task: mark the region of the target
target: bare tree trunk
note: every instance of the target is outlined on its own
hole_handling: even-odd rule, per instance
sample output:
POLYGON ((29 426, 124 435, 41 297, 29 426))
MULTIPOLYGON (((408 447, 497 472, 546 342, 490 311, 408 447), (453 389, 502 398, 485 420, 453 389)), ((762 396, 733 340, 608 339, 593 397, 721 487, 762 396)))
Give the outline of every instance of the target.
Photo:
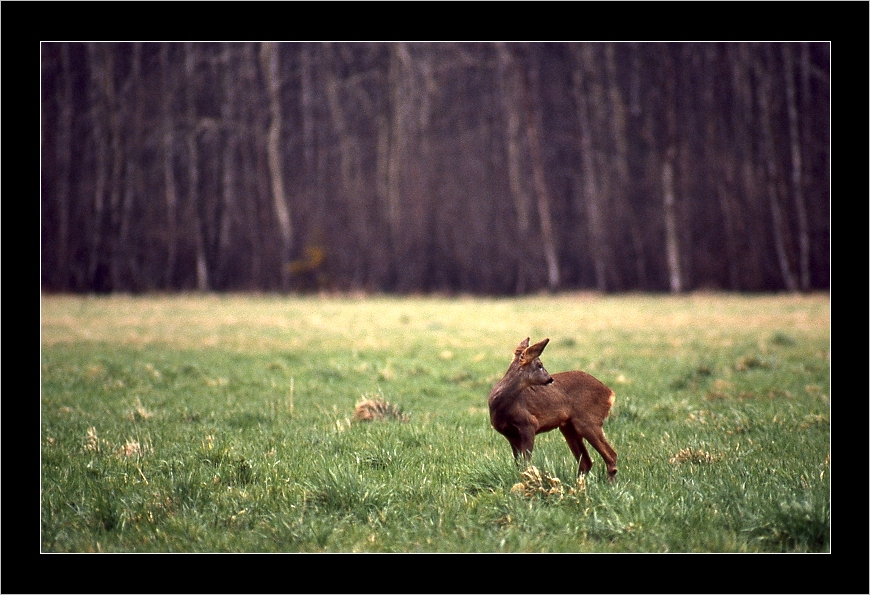
POLYGON ((115 83, 115 53, 112 48, 107 48, 105 59, 104 95, 106 103, 106 113, 109 125, 108 132, 111 161, 109 187, 109 206, 106 214, 109 221, 108 249, 109 284, 105 289, 118 290, 122 288, 120 272, 122 253, 126 245, 126 227, 123 220, 123 195, 122 190, 123 178, 122 174, 124 150, 122 142, 121 116, 120 112, 121 106, 116 96, 115 83))
POLYGON ((526 71, 525 105, 526 111, 527 136, 529 143, 534 186, 537 198, 538 213, 541 229, 541 241, 547 269, 548 288, 552 291, 558 288, 560 281, 560 273, 551 214, 550 197, 545 178, 543 157, 541 151, 538 125, 540 96, 537 66, 530 55, 526 71))
POLYGON ((435 73, 437 66, 437 53, 430 44, 414 61, 416 67, 414 91, 415 104, 413 109, 417 116, 414 122, 414 143, 417 153, 416 158, 411 160, 410 179, 410 200, 412 207, 410 215, 408 245, 412 258, 408 290, 425 290, 429 287, 435 260, 434 251, 430 249, 436 215, 436 202, 432 197, 432 190, 430 186, 430 173, 437 158, 432 146, 432 136, 429 132, 433 101, 438 92, 435 73))
POLYGON ((681 293, 684 287, 682 269, 677 201, 674 188, 674 164, 678 153, 676 123, 676 71, 669 48, 663 47, 665 63, 665 114, 666 122, 665 141, 662 159, 662 170, 661 174, 666 243, 667 262, 670 292, 675 293, 681 293))
POLYGON ((430 164, 424 162, 429 151, 429 144, 425 131, 429 124, 430 104, 429 96, 434 90, 429 48, 420 48, 413 57, 408 43, 390 44, 389 82, 391 113, 386 191, 387 214, 393 270, 401 272, 400 276, 394 273, 392 283, 399 291, 420 290, 425 284, 429 265, 425 248, 428 206, 426 169, 430 164))
MULTIPOLYGON (((114 274, 117 288, 135 289, 143 280, 139 278, 135 247, 135 241, 131 236, 131 228, 137 225, 133 218, 134 205, 142 200, 144 189, 141 160, 141 150, 143 146, 144 130, 139 90, 142 85, 141 68, 142 42, 135 42, 132 47, 131 68, 129 82, 125 90, 123 104, 125 108, 124 121, 130 121, 130 132, 124 143, 125 151, 118 150, 118 160, 124 152, 123 196, 120 212, 120 229, 114 274), (120 278, 122 265, 129 279, 126 283, 120 278)), ((122 107, 120 104, 117 113, 120 119, 122 107)), ((119 121, 118 126, 118 135, 120 140, 121 126, 119 121)))
POLYGON ((42 51, 42 280, 47 290, 277 289, 295 281, 281 266, 321 240, 330 255, 326 263, 336 286, 393 291, 434 290, 488 292, 586 286, 607 291, 638 288, 683 291, 708 284, 745 291, 823 288, 829 281, 829 49, 826 44, 328 44, 47 44, 42 51))
POLYGON ((262 137, 263 95, 258 87, 259 74, 258 45, 251 42, 239 45, 239 80, 234 80, 229 84, 241 84, 240 89, 255 88, 256 92, 238 94, 240 134, 238 139, 239 185, 242 190, 238 196, 238 207, 244 211, 240 216, 240 241, 246 243, 247 251, 235 258, 243 263, 245 284, 257 288, 268 288, 268 282, 262 278, 263 260, 266 251, 264 246, 272 240, 264 241, 263 236, 269 226, 267 221, 263 221, 262 212, 272 213, 267 167, 262 166, 264 155, 262 137))
POLYGON ((392 246, 397 246, 400 240, 402 219, 401 204, 403 169, 404 159, 408 151, 408 130, 413 116, 410 112, 412 89, 408 87, 413 84, 413 76, 411 59, 406 43, 391 44, 389 84, 391 95, 392 114, 388 144, 388 158, 386 187, 387 217, 390 229, 390 235, 392 246))
POLYGON ((172 289, 177 257, 177 192, 174 171, 174 124, 172 116, 172 101, 176 91, 172 76, 172 70, 169 58, 169 44, 162 44, 159 56, 162 76, 163 116, 162 124, 163 142, 163 174, 166 212, 165 219, 167 228, 166 239, 166 259, 163 283, 164 289, 172 289))
POLYGON ((793 292, 798 290, 798 281, 793 272, 789 259, 787 244, 787 223, 784 218, 779 201, 778 184, 779 171, 776 162, 776 151, 773 130, 773 110, 772 71, 773 51, 769 47, 766 53, 766 60, 761 60, 758 68, 759 84, 759 95, 761 126, 761 134, 765 148, 766 186, 771 214, 775 249, 780 270, 787 289, 793 292))
MULTIPOLYGON (((813 68, 810 53, 810 43, 803 41, 800 45, 800 103, 802 107, 801 114, 801 128, 805 133, 801 140, 806 146, 813 142, 812 121, 810 106, 818 104, 812 96, 810 79, 813 68)), ((809 200, 811 205, 819 203, 820 198, 814 178, 814 169, 805 164, 802 172, 801 181, 807 191, 809 200)), ((830 162, 830 139, 829 132, 823 136, 821 145, 825 148, 825 161, 826 167, 823 174, 825 181, 829 183, 830 178, 827 167, 830 162)), ((811 266, 810 260, 812 249, 811 241, 806 253, 806 263, 802 262, 802 266, 811 266)), ((806 285, 804 289, 808 291, 812 285, 812 271, 809 270, 806 277, 806 285)), ((829 81, 825 75, 825 85, 829 86, 829 81)), ((811 240, 808 230, 805 240, 811 240)), ((807 161, 812 162, 811 158, 807 154, 807 161)))
POLYGON ((352 131, 351 126, 352 117, 347 112, 343 99, 345 82, 339 75, 341 56, 338 49, 333 46, 328 46, 326 52, 325 85, 333 132, 337 140, 340 159, 340 174, 339 186, 341 194, 346 198, 348 208, 352 213, 349 218, 346 241, 339 243, 343 249, 340 258, 346 269, 353 271, 349 283, 353 288, 361 286, 365 277, 365 251, 357 248, 370 243, 372 234, 368 233, 370 215, 364 200, 365 194, 361 171, 362 167, 359 141, 352 131))
POLYGON ((592 140, 592 127, 589 95, 593 95, 593 103, 597 108, 602 106, 594 99, 600 99, 600 92, 590 89, 593 85, 590 80, 594 66, 595 58, 592 53, 593 49, 589 44, 573 45, 574 61, 572 88, 577 111, 579 137, 578 142, 581 155, 584 203, 587 211, 587 244, 593 265, 596 289, 603 292, 607 290, 606 275, 606 243, 602 202, 603 194, 597 173, 598 167, 592 140))
POLYGON ((676 209, 676 201, 674 189, 674 169, 673 164, 675 151, 668 150, 662 164, 662 185, 666 241, 666 250, 669 275, 669 284, 671 293, 680 293, 683 289, 680 257, 679 230, 677 222, 676 209))
MULTIPOLYGON (((375 151, 376 155, 374 188, 376 200, 375 204, 379 213, 375 220, 378 224, 377 233, 382 239, 375 245, 382 257, 372 260, 373 271, 371 279, 374 285, 382 288, 388 285, 392 266, 390 261, 392 241, 393 227, 389 219, 390 169, 390 152, 391 126, 390 118, 386 114, 386 109, 382 109, 376 117, 376 130, 375 151)), ((385 95, 389 95, 389 82, 385 95)), ((385 98, 384 103, 388 104, 390 100, 385 98)))
POLYGON ((108 77, 105 61, 100 50, 101 44, 89 43, 88 50, 91 72, 90 90, 91 102, 91 123, 95 148, 94 164, 95 168, 94 175, 93 212, 88 263, 88 280, 90 288, 103 289, 104 280, 100 279, 101 252, 103 241, 102 229, 104 216, 107 179, 107 133, 105 126, 107 111, 105 92, 108 77))
POLYGON ((324 231, 331 225, 332 205, 335 193, 332 187, 333 172, 330 167, 331 149, 328 119, 323 117, 317 108, 324 94, 328 95, 329 79, 327 75, 329 58, 333 44, 308 43, 300 44, 300 92, 299 101, 301 113, 302 148, 304 166, 299 175, 303 196, 306 203, 308 226, 308 242, 325 242, 324 231), (319 240, 312 240, 313 235, 319 236, 319 240))
POLYGON ((703 109, 706 114, 705 142, 708 152, 705 158, 709 172, 707 176, 714 180, 713 185, 720 206, 725 234, 724 240, 725 256, 728 280, 727 289, 734 291, 740 289, 740 261, 738 257, 736 220, 739 208, 734 197, 736 177, 735 157, 733 148, 737 143, 739 126, 733 124, 730 113, 725 110, 719 109, 718 98, 728 93, 728 82, 717 75, 716 65, 725 49, 719 49, 716 44, 705 44, 705 79, 712 82, 703 90, 703 109))
POLYGON ((187 118, 188 128, 187 135, 188 157, 189 197, 193 219, 193 230, 196 256, 195 255, 196 284, 199 291, 207 291, 210 287, 209 272, 202 226, 203 226, 200 203, 206 199, 199 192, 199 162, 198 139, 199 129, 197 112, 195 102, 196 88, 196 44, 188 43, 186 48, 185 65, 185 70, 187 81, 187 118))
MULTIPOLYGON (((641 52, 637 43, 630 43, 631 53, 631 62, 629 68, 628 113, 635 118, 642 116, 640 83, 642 66, 641 61, 641 52)), ((646 253, 642 223, 643 219, 635 212, 630 214, 631 220, 633 242, 635 253, 635 267, 638 279, 638 289, 649 289, 646 253)), ((641 136, 645 136, 641 130, 641 136)))
POLYGON ((758 163, 759 157, 754 148, 754 141, 757 137, 758 121, 755 88, 752 83, 754 68, 751 47, 747 44, 729 44, 726 48, 731 56, 732 78, 732 88, 737 99, 733 124, 736 134, 736 141, 732 149, 736 159, 737 193, 734 198, 735 211, 733 220, 740 242, 739 249, 742 253, 740 275, 743 289, 757 290, 765 287, 761 264, 764 258, 762 231, 759 221, 766 210, 760 189, 764 184, 758 163))
POLYGON ((810 250, 809 229, 804 189, 800 125, 794 80, 795 74, 794 60, 790 43, 783 43, 782 48, 784 59, 784 72, 789 129, 789 134, 791 153, 791 181, 798 226, 799 271, 800 287, 802 291, 808 291, 810 284, 809 254, 810 250))
POLYGON ((317 163, 315 153, 317 142, 315 110, 315 70, 318 66, 312 44, 306 43, 301 45, 300 66, 300 99, 303 163, 304 170, 310 173, 302 180, 306 184, 315 185, 319 181, 317 175, 317 163))
POLYGON ((232 70, 233 58, 234 53, 228 43, 223 49, 221 58, 225 71, 223 86, 225 98, 221 105, 221 117, 225 140, 222 159, 222 205, 218 229, 218 236, 216 261, 220 264, 219 269, 223 277, 222 284, 226 285, 230 280, 226 278, 226 262, 231 245, 232 223, 240 207, 237 204, 236 190, 238 162, 237 158, 240 135, 236 120, 239 109, 239 92, 238 77, 241 73, 232 70))
POLYGON ((73 119, 72 100, 72 81, 69 43, 61 43, 59 48, 60 54, 59 76, 61 77, 58 98, 58 135, 55 155, 58 171, 56 204, 57 208, 57 237, 55 247, 55 269, 53 282, 60 286, 65 286, 67 281, 61 281, 68 266, 67 257, 69 250, 69 207, 71 200, 69 185, 72 147, 72 123, 73 119))
MULTIPOLYGON (((611 173, 610 195, 614 206, 614 211, 619 214, 613 218, 622 221, 630 237, 634 256, 636 283, 641 287, 646 287, 646 261, 643 251, 642 233, 636 218, 631 215, 631 209, 627 196, 630 178, 628 162, 628 128, 626 103, 620 87, 616 59, 616 44, 608 41, 605 45, 605 71, 607 75, 607 100, 613 113, 611 131, 613 143, 613 165, 609 169, 611 173)), ((627 284, 623 282, 619 287, 624 289, 627 284)))
POLYGON ((723 162, 721 176, 716 183, 724 220, 727 265, 729 282, 728 289, 734 291, 741 289, 740 264, 741 260, 738 256, 737 241, 738 232, 736 222, 739 217, 738 213, 739 207, 733 193, 733 189, 736 183, 736 174, 733 156, 729 154, 722 155, 723 162))
POLYGON ((508 163, 508 180, 516 215, 518 241, 516 292, 521 295, 527 291, 531 264, 526 253, 527 248, 530 244, 530 220, 528 204, 529 199, 524 187, 522 175, 520 113, 519 107, 522 90, 518 71, 508 46, 504 43, 498 43, 499 67, 499 79, 501 86, 502 107, 506 120, 506 144, 508 163))
POLYGON ((274 207, 281 235, 281 287, 286 290, 288 286, 288 271, 284 265, 290 261, 293 241, 293 231, 290 212, 286 201, 280 145, 281 123, 282 125, 280 92, 281 86, 278 46, 274 43, 262 43, 260 57, 269 97, 270 123, 266 146, 274 207))
MULTIPOLYGON (((337 138, 339 155, 340 177, 340 186, 343 194, 349 192, 352 185, 355 158, 354 154, 353 139, 349 132, 341 96, 341 83, 337 74, 330 69, 327 73, 325 88, 333 132, 337 138)), ((327 49, 327 58, 325 59, 327 66, 331 66, 333 52, 331 47, 327 49)))

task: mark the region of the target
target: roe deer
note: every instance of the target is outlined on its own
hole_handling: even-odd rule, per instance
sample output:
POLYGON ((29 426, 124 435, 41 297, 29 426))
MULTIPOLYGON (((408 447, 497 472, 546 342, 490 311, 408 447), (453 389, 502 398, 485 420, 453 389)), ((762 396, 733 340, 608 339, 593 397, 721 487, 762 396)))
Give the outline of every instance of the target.
POLYGON ((617 454, 605 438, 602 427, 614 402, 615 393, 594 377, 582 371, 572 371, 557 373, 551 376, 538 358, 550 339, 545 339, 531 346, 527 338, 516 347, 513 359, 504 377, 494 385, 488 399, 492 427, 507 438, 517 461, 521 455, 527 464, 530 460, 536 434, 559 428, 579 463, 578 476, 589 471, 593 463, 583 441, 587 440, 602 456, 607 467, 608 479, 612 482, 617 471, 616 462, 617 454))

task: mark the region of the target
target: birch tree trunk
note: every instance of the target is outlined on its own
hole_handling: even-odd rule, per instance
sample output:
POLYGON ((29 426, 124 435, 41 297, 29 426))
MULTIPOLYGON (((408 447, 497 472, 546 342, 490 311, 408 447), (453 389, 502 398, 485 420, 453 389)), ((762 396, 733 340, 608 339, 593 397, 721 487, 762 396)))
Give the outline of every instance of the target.
POLYGON ((666 124, 661 176, 666 242, 666 250, 669 286, 671 293, 681 293, 684 288, 681 259, 680 230, 674 180, 674 165, 678 152, 676 122, 676 69, 669 48, 665 46, 662 50, 664 54, 665 68, 665 114, 666 124))
POLYGON ((538 120, 539 116, 540 88, 537 66, 530 55, 526 71, 526 79, 525 98, 527 136, 529 144, 534 186, 537 200, 537 209, 540 222, 541 234, 541 243, 547 268, 547 281, 549 290, 553 291, 558 288, 560 281, 560 273, 550 206, 551 202, 544 171, 545 167, 540 145, 538 120))
POLYGON ((185 72, 187 81, 186 98, 187 133, 189 198, 193 222, 192 229, 195 252, 195 264, 196 286, 199 291, 206 292, 210 287, 208 264, 203 233, 203 223, 201 214, 200 201, 205 200, 199 193, 199 161, 198 138, 199 131, 197 111, 195 101, 197 88, 196 83, 197 45, 189 42, 186 46, 185 65, 185 72))
POLYGON ((218 252, 215 256, 219 277, 218 285, 226 285, 227 265, 230 259, 231 237, 234 219, 238 216, 240 208, 237 204, 237 175, 240 127, 237 123, 240 103, 237 80, 228 75, 233 71, 230 67, 233 63, 233 53, 228 45, 222 49, 221 61, 224 65, 224 75, 222 85, 225 98, 221 105, 221 128, 224 132, 222 163, 222 181, 220 217, 218 223, 218 239, 216 243, 218 252))
POLYGON ((666 248, 669 285, 671 293, 679 293, 683 291, 683 283, 680 258, 679 227, 677 223, 676 206, 676 200, 674 188, 674 157, 675 151, 668 149, 662 164, 662 185, 666 242, 666 248))
POLYGON ((331 285, 343 290, 523 293, 548 287, 610 291, 718 287, 742 291, 807 290, 829 286, 830 185, 829 43, 635 44, 478 44, 66 43, 44 42, 41 54, 41 278, 47 291, 231 290, 295 288, 297 278, 283 266, 304 256, 300 248, 325 246, 331 285))
POLYGON ((777 156, 773 130, 773 75, 772 71, 773 53, 772 49, 768 48, 765 59, 760 58, 758 62, 759 92, 762 143, 765 149, 763 157, 765 162, 766 172, 766 187, 772 220, 775 251, 781 274, 785 285, 788 290, 793 292, 798 290, 798 281, 794 274, 790 263, 788 251, 788 227, 780 204, 778 188, 778 179, 779 173, 776 161, 777 156))
POLYGON ((281 287, 284 291, 288 288, 289 274, 285 265, 290 262, 293 238, 293 230, 291 217, 286 198, 280 146, 281 124, 281 102, 280 98, 281 80, 278 48, 274 42, 262 44, 260 56, 269 99, 270 123, 267 135, 266 148, 274 209, 279 226, 281 246, 280 251, 281 287))
POLYGON ((798 265, 800 289, 806 291, 810 288, 810 279, 809 256, 810 251, 809 228, 804 188, 800 125, 798 112, 795 82, 795 63, 790 43, 783 43, 782 48, 784 63, 784 73, 789 131, 791 162, 791 182, 798 227, 798 265))

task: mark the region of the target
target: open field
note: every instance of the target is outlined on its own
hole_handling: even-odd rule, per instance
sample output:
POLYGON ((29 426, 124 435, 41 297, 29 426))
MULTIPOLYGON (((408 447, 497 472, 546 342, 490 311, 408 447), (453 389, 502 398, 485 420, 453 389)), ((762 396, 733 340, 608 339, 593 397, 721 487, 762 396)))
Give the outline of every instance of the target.
POLYGON ((42 297, 41 377, 42 551, 533 552, 730 552, 829 551, 830 511, 830 296, 746 296, 705 294, 672 296, 568 294, 507 299, 427 297, 292 297, 261 295, 42 297), (486 402, 490 388, 505 372, 516 344, 526 337, 552 340, 541 358, 550 372, 584 369, 616 390, 616 404, 604 428, 620 459, 616 484, 608 485, 601 456, 591 450, 595 465, 585 482, 575 482, 576 464, 558 431, 538 436, 533 460, 539 475, 514 467, 507 441, 490 427, 486 402), (364 397, 382 398, 399 407, 408 420, 353 421, 354 406, 364 397))

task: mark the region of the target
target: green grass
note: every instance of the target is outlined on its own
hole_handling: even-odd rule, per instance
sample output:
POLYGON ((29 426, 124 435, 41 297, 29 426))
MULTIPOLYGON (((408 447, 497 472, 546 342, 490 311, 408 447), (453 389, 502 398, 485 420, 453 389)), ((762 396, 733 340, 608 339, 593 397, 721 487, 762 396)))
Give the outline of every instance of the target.
POLYGON ((830 551, 830 309, 828 296, 599 296, 573 294, 512 299, 252 296, 43 297, 41 391, 42 551, 533 552, 799 552, 830 551), (525 479, 512 461, 508 442, 490 427, 486 402, 490 387, 506 370, 516 344, 525 337, 552 339, 542 358, 549 371, 585 369, 616 390, 618 399, 604 430, 620 456, 617 482, 609 486, 599 454, 591 450, 596 465, 583 485, 575 484, 576 464, 558 431, 538 436, 533 461, 554 490, 511 489, 525 479), (364 397, 385 399, 408 413, 409 421, 354 422, 354 405, 364 397))

